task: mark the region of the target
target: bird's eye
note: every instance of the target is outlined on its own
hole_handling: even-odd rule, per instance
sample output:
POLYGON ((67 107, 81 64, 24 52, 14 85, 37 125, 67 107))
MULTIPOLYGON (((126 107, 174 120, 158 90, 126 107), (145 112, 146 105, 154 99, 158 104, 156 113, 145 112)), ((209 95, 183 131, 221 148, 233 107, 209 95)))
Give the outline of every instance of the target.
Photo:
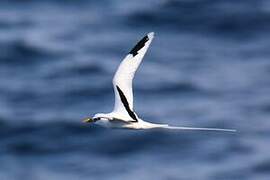
POLYGON ((97 121, 101 119, 100 117, 96 117, 98 118, 94 118, 94 121, 97 121))

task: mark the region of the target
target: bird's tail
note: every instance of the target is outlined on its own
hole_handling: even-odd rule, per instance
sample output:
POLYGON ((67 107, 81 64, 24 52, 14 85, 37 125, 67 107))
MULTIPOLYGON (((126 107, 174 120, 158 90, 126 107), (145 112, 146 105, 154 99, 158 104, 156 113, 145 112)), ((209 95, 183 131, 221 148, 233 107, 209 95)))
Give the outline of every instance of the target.
POLYGON ((189 127, 180 127, 176 126, 162 125, 164 126, 160 126, 160 128, 170 129, 179 130, 190 130, 205 131, 216 131, 231 132, 236 132, 236 130, 234 129, 229 129, 213 128, 205 128, 189 127))

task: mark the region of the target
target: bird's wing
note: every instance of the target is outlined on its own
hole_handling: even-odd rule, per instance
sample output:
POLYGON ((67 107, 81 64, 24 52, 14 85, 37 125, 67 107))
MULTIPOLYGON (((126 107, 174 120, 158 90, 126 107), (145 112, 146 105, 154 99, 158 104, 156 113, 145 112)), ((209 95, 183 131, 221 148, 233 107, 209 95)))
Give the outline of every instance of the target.
POLYGON ((134 111, 133 110, 133 96, 132 83, 134 76, 134 75, 140 64, 148 48, 154 37, 154 33, 152 32, 150 33, 149 33, 139 41, 129 53, 123 60, 120 64, 114 76, 113 80, 113 84, 115 95, 115 103, 113 112, 118 115, 122 117, 130 119, 135 121, 139 121, 134 111))

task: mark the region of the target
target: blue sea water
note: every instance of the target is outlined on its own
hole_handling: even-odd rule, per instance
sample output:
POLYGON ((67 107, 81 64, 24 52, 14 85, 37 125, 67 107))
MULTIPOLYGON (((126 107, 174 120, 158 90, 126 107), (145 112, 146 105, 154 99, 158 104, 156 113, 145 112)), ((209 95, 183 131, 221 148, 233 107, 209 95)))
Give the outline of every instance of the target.
POLYGON ((109 179, 150 180, 268 180, 270 176, 270 50, 270 3, 266 0, 146 0, 131 1, 117 0, 113 1, 69 0, 29 0, 25 1, 13 0, 2 0, 0 4, 0 180, 70 180, 109 179), (198 132, 184 131, 144 131, 112 130, 84 124, 80 120, 97 112, 110 112, 113 106, 114 96, 111 81, 114 73, 121 60, 140 38, 150 31, 154 31, 156 36, 134 80, 135 110, 142 118, 152 122, 183 126, 229 128, 238 129, 237 133, 198 132))

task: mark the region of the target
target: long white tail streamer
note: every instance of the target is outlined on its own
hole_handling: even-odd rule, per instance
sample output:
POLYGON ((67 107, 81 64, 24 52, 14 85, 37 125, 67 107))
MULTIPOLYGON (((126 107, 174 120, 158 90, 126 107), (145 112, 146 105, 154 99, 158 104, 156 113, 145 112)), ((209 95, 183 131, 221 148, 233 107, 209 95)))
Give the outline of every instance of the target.
POLYGON ((229 129, 213 128, 204 128, 188 127, 183 127, 171 126, 167 125, 169 126, 162 126, 161 128, 169 129, 182 130, 190 130, 205 131, 216 131, 231 132, 236 132, 236 130, 234 129, 229 129))

